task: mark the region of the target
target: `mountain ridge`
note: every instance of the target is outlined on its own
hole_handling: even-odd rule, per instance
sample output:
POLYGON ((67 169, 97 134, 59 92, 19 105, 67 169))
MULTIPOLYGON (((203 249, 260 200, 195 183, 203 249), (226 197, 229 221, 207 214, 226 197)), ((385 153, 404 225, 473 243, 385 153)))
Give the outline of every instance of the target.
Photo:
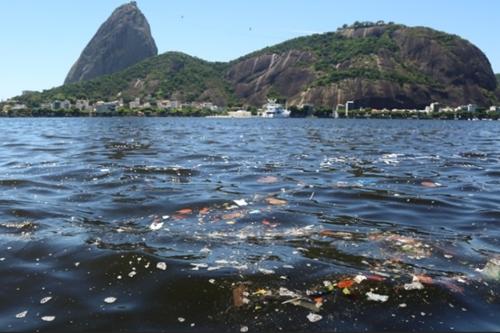
POLYGON ((70 70, 65 80, 65 84, 78 82, 96 78, 103 75, 112 74, 131 66, 143 60, 158 54, 158 49, 152 36, 150 27, 148 21, 138 7, 136 2, 133 1, 116 8, 108 19, 100 26, 98 30, 84 49, 80 56, 70 70))
POLYGON ((40 101, 57 97, 64 98, 114 99, 118 95, 130 99, 149 95, 162 99, 178 99, 182 101, 210 101, 220 105, 236 103, 255 106, 263 104, 268 96, 286 99, 289 105, 312 105, 329 108, 349 100, 355 100, 359 106, 381 108, 421 108, 435 101, 452 106, 472 103, 486 106, 500 99, 497 79, 486 56, 476 46, 460 37, 424 27, 409 27, 399 24, 365 23, 342 27, 336 31, 295 38, 248 54, 229 62, 210 62, 178 52, 168 52, 141 62, 117 73, 85 82, 67 85, 45 91, 37 96, 40 101))

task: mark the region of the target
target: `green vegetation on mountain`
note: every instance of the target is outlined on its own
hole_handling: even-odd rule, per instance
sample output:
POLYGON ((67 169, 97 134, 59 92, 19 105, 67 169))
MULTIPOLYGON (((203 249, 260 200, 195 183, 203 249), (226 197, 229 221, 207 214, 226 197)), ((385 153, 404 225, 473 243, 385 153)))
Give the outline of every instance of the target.
POLYGON ((143 61, 118 73, 75 84, 71 84, 39 93, 21 97, 31 105, 45 101, 84 98, 91 100, 114 100, 121 97, 126 102, 136 97, 151 96, 160 99, 172 99, 184 102, 209 101, 219 105, 238 103, 256 106, 262 105, 269 96, 286 99, 289 106, 309 104, 328 109, 347 100, 353 100, 360 106, 379 108, 421 108, 435 101, 453 106, 471 103, 488 106, 496 96, 497 80, 486 57, 477 47, 457 36, 422 27, 412 28, 396 24, 357 22, 350 26, 346 25, 334 32, 297 38, 252 53, 228 63, 217 63, 209 62, 180 53, 170 52, 143 61))
POLYGON ((212 63, 177 52, 170 52, 148 59, 120 72, 88 81, 66 85, 45 91, 40 94, 32 94, 20 97, 30 103, 43 101, 87 99, 91 101, 106 100, 112 100, 122 97, 126 103, 137 97, 144 97, 149 96, 160 99, 166 99, 171 98, 188 102, 206 97, 206 100, 212 100, 231 101, 233 98, 230 85, 221 78, 226 65, 222 63, 212 63))
POLYGON ((497 82, 500 86, 500 74, 496 74, 495 77, 496 75, 497 82))

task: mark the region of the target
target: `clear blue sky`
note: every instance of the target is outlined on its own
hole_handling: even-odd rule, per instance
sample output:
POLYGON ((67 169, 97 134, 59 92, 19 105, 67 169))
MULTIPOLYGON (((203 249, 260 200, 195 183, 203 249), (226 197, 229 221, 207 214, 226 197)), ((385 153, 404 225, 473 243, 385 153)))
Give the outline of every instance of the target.
MULTIPOLYGON (((148 19, 160 53, 173 50, 180 51, 208 60, 224 61, 233 59, 252 51, 298 36, 319 32, 333 31, 344 23, 381 20, 397 22, 412 26, 421 25, 460 35, 477 45, 486 53, 496 72, 500 72, 500 45, 499 40, 500 24, 497 17, 500 12, 500 0, 426 0, 412 1, 390 0, 216 0, 138 0, 139 6, 148 19)), ((90 39, 115 8, 127 1, 119 0, 1 0, 0 5, 0 100, 19 94, 23 90, 41 90, 60 85, 74 62, 90 39)))

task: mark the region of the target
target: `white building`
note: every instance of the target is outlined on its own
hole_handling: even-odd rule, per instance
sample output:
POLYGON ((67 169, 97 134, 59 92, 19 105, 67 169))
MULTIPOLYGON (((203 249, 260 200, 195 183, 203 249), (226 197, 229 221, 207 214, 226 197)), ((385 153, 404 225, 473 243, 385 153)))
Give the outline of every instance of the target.
POLYGON ((28 109, 26 105, 24 104, 14 104, 11 108, 12 111, 17 111, 24 110, 28 109))
POLYGON ((469 104, 468 106, 467 104, 467 112, 476 112, 477 110, 477 105, 473 104, 469 104))
POLYGON ((346 101, 345 108, 345 114, 346 118, 348 117, 348 113, 350 109, 351 104, 353 107, 354 105, 354 101, 348 101, 347 103, 346 101))
POLYGON ((440 111, 440 103, 436 102, 430 104, 430 112, 436 112, 436 113, 440 111))
POLYGON ((58 100, 56 100, 51 103, 51 110, 54 111, 61 109, 62 102, 58 100))
POLYGON ((88 100, 77 100, 75 103, 75 108, 81 111, 91 110, 90 104, 88 100))
POLYGON ((489 110, 491 112, 500 112, 500 107, 498 106, 491 106, 489 110))
POLYGON ((95 104, 95 108, 94 109, 97 114, 110 113, 116 112, 118 102, 106 102, 100 101, 95 104))
POLYGON ((132 109, 139 109, 141 106, 141 99, 138 97, 133 100, 135 101, 131 101, 129 104, 129 108, 132 109))
POLYGON ((69 100, 65 100, 61 102, 61 108, 64 110, 70 110, 71 108, 71 102, 69 100))

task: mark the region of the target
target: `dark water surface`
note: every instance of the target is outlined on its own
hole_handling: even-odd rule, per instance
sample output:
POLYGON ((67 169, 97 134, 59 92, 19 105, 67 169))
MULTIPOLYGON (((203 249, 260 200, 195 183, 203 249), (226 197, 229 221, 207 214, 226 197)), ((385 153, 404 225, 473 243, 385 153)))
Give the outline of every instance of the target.
POLYGON ((0 260, 0 331, 179 331, 256 332, 273 330, 302 331, 424 330, 429 331, 500 331, 500 142, 500 122, 450 122, 440 121, 160 119, 122 118, 118 119, 2 119, 0 123, 0 260))

